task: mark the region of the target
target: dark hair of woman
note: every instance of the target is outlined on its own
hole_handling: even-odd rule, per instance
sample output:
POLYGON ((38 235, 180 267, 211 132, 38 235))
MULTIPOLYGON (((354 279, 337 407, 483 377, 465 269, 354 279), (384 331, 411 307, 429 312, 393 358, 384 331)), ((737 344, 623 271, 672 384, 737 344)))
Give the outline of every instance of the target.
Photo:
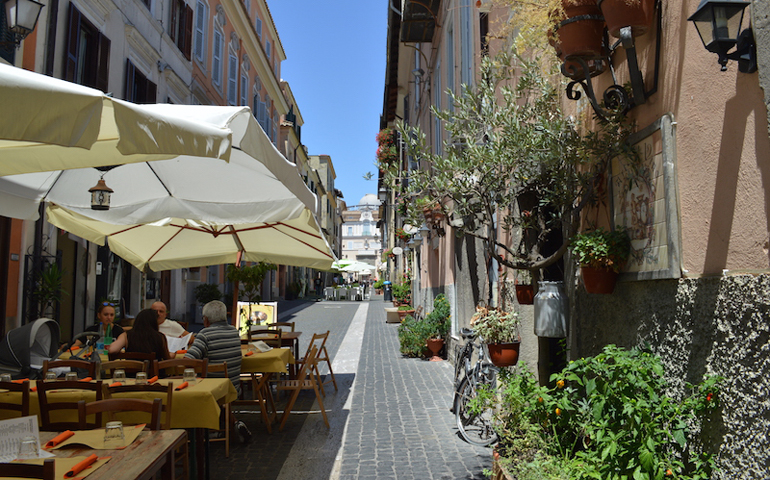
POLYGON ((144 309, 137 314, 131 330, 127 332, 128 338, 126 351, 148 353, 156 353, 158 360, 162 360, 168 356, 167 343, 164 336, 159 331, 157 321, 158 314, 155 310, 149 309, 144 309))

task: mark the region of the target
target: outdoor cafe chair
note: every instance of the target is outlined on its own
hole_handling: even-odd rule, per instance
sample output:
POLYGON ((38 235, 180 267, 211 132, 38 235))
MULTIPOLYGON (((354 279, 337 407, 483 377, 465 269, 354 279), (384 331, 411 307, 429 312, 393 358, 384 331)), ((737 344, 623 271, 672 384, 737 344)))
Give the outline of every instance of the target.
POLYGON ((312 347, 315 345, 318 349, 316 360, 313 371, 318 381, 322 394, 326 395, 323 387, 332 381, 336 391, 338 389, 327 350, 325 344, 331 331, 327 331, 326 333, 320 334, 314 334, 308 347, 308 351, 305 356, 295 361, 297 366, 304 364, 307 357, 312 347), (318 369, 318 362, 326 362, 328 366, 329 376, 323 383, 320 379, 320 372, 318 369))
POLYGON ((129 360, 148 361, 148 371, 146 372, 150 378, 158 373, 152 371, 156 357, 155 353, 129 352, 118 352, 114 353, 109 353, 108 356, 110 361, 119 360, 129 360))
POLYGON ((107 377, 112 377, 114 374, 114 370, 123 369, 127 376, 134 378, 137 372, 148 372, 149 368, 149 361, 129 360, 112 360, 112 361, 101 362, 101 368, 107 377))
POLYGON ((335 289, 332 287, 325 287, 323 293, 324 291, 324 299, 327 300, 334 300, 335 298, 335 289))
POLYGON ((87 423, 84 428, 79 421, 74 420, 66 421, 62 420, 56 421, 51 421, 51 413, 55 412, 57 418, 61 418, 61 414, 69 411, 73 419, 77 417, 78 401, 56 401, 56 396, 68 394, 66 392, 54 393, 53 390, 84 390, 94 392, 95 400, 103 400, 103 386, 101 381, 92 382, 70 381, 54 381, 50 382, 37 382, 37 386, 40 414, 41 431, 59 431, 77 429, 93 429, 101 427, 101 420, 100 416, 92 423, 87 423))
POLYGON ((42 465, 26 463, 3 463, 0 469, 2 472, 3 477, 33 479, 50 480, 54 480, 55 476, 55 461, 52 457, 44 460, 42 465))
POLYGON ((284 409, 284 413, 281 422, 278 430, 282 430, 294 405, 301 390, 313 389, 317 400, 326 426, 330 428, 328 420, 316 380, 312 370, 314 367, 318 350, 314 345, 310 352, 305 358, 305 362, 302 366, 296 379, 292 380, 282 380, 277 385, 278 391, 290 391, 292 392, 288 402, 284 409))
POLYGON ((159 397, 152 400, 146 400, 131 398, 113 398, 86 403, 83 399, 77 403, 78 413, 78 418, 80 425, 79 429, 83 430, 88 428, 87 417, 91 415, 100 415, 106 412, 108 419, 112 420, 115 413, 126 412, 142 412, 150 414, 150 421, 146 422, 146 428, 153 430, 161 430, 161 425, 160 421, 162 406, 162 401, 159 397))
POLYGON ((206 378, 208 370, 208 359, 206 358, 201 359, 185 358, 173 358, 175 359, 161 360, 162 361, 155 360, 153 368, 158 375, 164 373, 169 376, 177 376, 182 375, 184 369, 189 368, 195 369, 196 375, 198 375, 202 378, 206 378))
MULTIPOLYGON (((225 441, 225 450, 226 458, 229 458, 230 444, 230 403, 226 403, 223 407, 224 423, 224 429, 215 431, 224 431, 224 437, 220 438, 214 438, 208 440, 211 442, 218 442, 225 441)), ((220 364, 209 363, 207 367, 209 374, 215 374, 213 376, 225 378, 229 378, 227 363, 228 362, 224 361, 220 364)))
POLYGON ((51 361, 47 360, 43 360, 42 375, 44 378, 48 370, 56 368, 69 367, 72 372, 78 369, 87 370, 87 376, 94 378, 96 377, 96 363, 85 360, 69 359, 64 360, 55 360, 51 361))
POLYGON ((20 413, 19 417, 24 417, 29 416, 30 397, 29 382, 27 379, 23 383, 5 382, 0 382, 0 390, 6 390, 10 392, 21 392, 21 399, 20 403, 8 402, 0 402, 0 411, 4 410, 9 411, 16 411, 20 413))
POLYGON ((246 344, 258 340, 262 341, 271 347, 276 348, 280 348, 281 344, 282 330, 278 329, 264 328, 252 328, 247 331, 247 339, 241 343, 246 344), (266 338, 257 338, 261 336, 266 338))
POLYGON ((287 331, 294 332, 295 330, 295 322, 275 322, 273 323, 267 324, 266 327, 272 329, 279 329, 283 331, 285 330, 283 329, 290 329, 287 331))
POLYGON ((173 398, 173 386, 169 383, 167 384, 156 382, 157 383, 140 385, 132 384, 127 384, 111 386, 107 387, 109 398, 131 398, 130 394, 138 392, 144 392, 155 393, 162 401, 161 412, 164 414, 161 423, 161 429, 166 430, 171 429, 171 417, 173 398))

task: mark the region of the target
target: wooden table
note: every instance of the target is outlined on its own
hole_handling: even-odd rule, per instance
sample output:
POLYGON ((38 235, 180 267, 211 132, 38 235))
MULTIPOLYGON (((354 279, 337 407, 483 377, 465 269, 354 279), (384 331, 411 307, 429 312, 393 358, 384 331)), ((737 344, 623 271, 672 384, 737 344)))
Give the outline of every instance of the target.
MULTIPOLYGON (((295 360, 300 358, 299 345, 299 338, 303 332, 293 331, 295 332, 287 331, 283 331, 281 335, 281 347, 288 347, 292 348, 295 360)), ((270 338, 261 334, 256 336, 251 336, 251 341, 255 342, 261 340, 263 341, 270 338)), ((296 370, 292 362, 290 369, 290 373, 293 379, 296 377, 296 370)), ((242 339, 247 337, 242 336, 242 339)))
MULTIPOLYGON (((187 432, 183 430, 159 430, 157 431, 143 431, 133 443, 124 449, 118 450, 95 450, 82 446, 69 446, 50 451, 58 457, 63 458, 77 456, 87 456, 95 453, 101 457, 112 457, 109 462, 88 475, 87 480, 143 480, 153 478, 156 473, 160 472, 163 480, 174 480, 175 451, 179 446, 187 450, 187 432)), ((55 437, 60 432, 40 432, 41 443, 45 443, 55 437)))

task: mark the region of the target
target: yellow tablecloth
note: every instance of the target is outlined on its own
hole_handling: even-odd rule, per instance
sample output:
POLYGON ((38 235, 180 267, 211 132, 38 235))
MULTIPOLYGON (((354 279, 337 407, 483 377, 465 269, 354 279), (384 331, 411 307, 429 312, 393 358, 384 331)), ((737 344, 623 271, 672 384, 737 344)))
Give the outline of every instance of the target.
POLYGON ((266 352, 260 352, 257 350, 252 356, 245 356, 246 350, 243 351, 244 356, 242 357, 241 372, 244 373, 288 373, 287 364, 296 362, 290 348, 274 348, 266 352))
MULTIPOLYGON (((219 429, 220 406, 231 402, 237 398, 237 393, 229 379, 221 378, 198 379, 197 383, 179 391, 173 391, 171 428, 200 428, 219 429)), ((59 401, 76 402, 80 400, 90 402, 95 400, 95 392, 74 390, 63 390, 50 394, 59 401)), ((7 402, 20 403, 21 393, 7 392, 0 392, 0 402, 7 402)), ((30 414, 39 416, 40 410, 37 392, 30 392, 30 414)), ((151 392, 133 392, 120 395, 126 397, 146 399, 152 399, 157 397, 157 393, 151 392)), ((76 412, 67 413, 65 418, 60 418, 52 415, 52 421, 67 420, 76 421, 77 416, 76 412)), ((0 410, 0 419, 12 418, 16 413, 10 411, 0 410)), ((182 379, 165 380, 161 379, 161 383, 172 382, 175 387, 182 383, 182 379)), ((36 382, 31 382, 32 387, 36 382)))

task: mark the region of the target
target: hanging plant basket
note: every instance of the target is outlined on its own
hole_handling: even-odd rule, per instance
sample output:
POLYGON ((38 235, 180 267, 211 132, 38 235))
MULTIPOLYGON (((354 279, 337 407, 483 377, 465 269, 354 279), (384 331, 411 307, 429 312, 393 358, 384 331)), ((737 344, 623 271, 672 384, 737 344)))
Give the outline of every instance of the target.
POLYGON ((608 63, 605 58, 603 41, 605 22, 600 10, 594 1, 588 0, 580 0, 574 3, 567 0, 563 0, 563 8, 566 16, 558 22, 555 29, 555 34, 549 35, 549 41, 556 51, 561 60, 565 62, 562 70, 563 74, 571 78, 583 78, 582 69, 579 63, 567 61, 567 57, 580 57, 588 64, 590 77, 603 73, 607 69, 608 63))
POLYGON ((520 342, 513 342, 515 343, 492 344, 487 345, 491 362, 498 367, 507 367, 516 365, 518 361, 520 346, 520 342))
POLYGON ((653 22, 655 6, 655 0, 598 0, 597 3, 607 23, 609 34, 616 38, 620 38, 620 28, 628 26, 632 27, 634 38, 646 34, 653 22))
POLYGON ((614 290, 617 279, 618 273, 608 268, 603 268, 587 267, 583 266, 581 269, 581 274, 586 292, 593 294, 612 294, 614 290))

